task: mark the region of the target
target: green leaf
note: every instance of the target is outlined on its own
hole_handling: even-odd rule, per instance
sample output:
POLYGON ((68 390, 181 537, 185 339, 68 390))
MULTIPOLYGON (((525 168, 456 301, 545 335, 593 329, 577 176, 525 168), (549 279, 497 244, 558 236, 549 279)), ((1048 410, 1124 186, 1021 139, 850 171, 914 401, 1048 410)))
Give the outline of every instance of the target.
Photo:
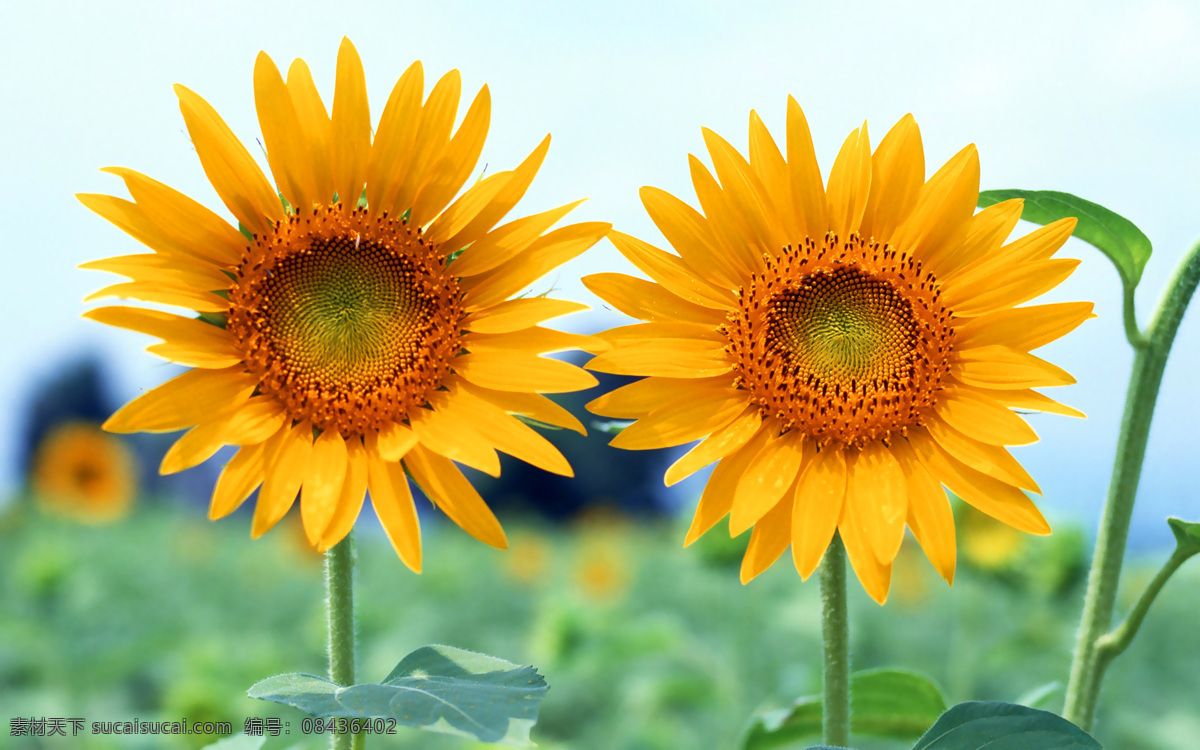
POLYGON ((564 429, 556 425, 552 425, 520 414, 512 414, 513 417, 529 426, 551 431, 560 431, 564 429))
POLYGON ((1167 521, 1176 539, 1178 548, 1188 552, 1200 552, 1200 522, 1188 522, 1176 517, 1169 517, 1167 521))
POLYGON ((999 702, 970 701, 958 704, 946 711, 915 745, 913 750, 1024 750, 1102 750, 1101 745, 1083 730, 1059 716, 1049 712, 1018 705, 999 702))
POLYGON ((390 718, 405 726, 519 747, 533 747, 529 735, 548 687, 536 669, 473 652, 440 645, 423 647, 405 657, 380 684, 363 684, 345 687, 321 677, 304 674, 284 674, 261 681, 248 690, 250 696, 296 707, 316 717, 390 718))
POLYGON ((1060 681, 1053 681, 1033 689, 1027 692, 1017 699, 1015 703, 1032 708, 1044 708, 1052 699, 1063 691, 1065 685, 1060 681))
MULTIPOLYGON (((915 739, 939 717, 947 706, 939 687, 928 678, 916 672, 898 669, 861 670, 851 676, 852 732, 856 734, 902 739, 915 739)), ((743 750, 761 750, 789 745, 801 739, 821 734, 822 700, 818 695, 799 699, 791 708, 774 711, 761 715, 752 724, 743 741, 743 750)))
POLYGON ((981 208, 1014 198, 1025 199, 1021 218, 1042 225, 1067 217, 1078 217, 1078 223, 1073 234, 1102 251, 1114 263, 1126 287, 1133 290, 1140 281, 1143 270, 1152 253, 1152 244, 1143 232, 1129 220, 1100 205, 1065 192, 1006 189, 985 191, 979 194, 978 204, 981 208))

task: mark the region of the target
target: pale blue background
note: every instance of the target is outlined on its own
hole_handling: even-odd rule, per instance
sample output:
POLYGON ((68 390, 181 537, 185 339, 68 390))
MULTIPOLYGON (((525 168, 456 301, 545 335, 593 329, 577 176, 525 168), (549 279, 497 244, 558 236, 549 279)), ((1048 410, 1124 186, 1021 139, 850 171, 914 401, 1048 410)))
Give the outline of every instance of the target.
MULTIPOLYGON (((493 91, 493 125, 483 158, 494 170, 513 166, 548 130, 555 135, 550 155, 520 210, 527 213, 589 195, 573 219, 604 220, 653 242, 661 240, 636 198, 639 185, 657 185, 691 200, 685 153, 703 153, 700 125, 711 127, 745 150, 748 111, 755 107, 779 136, 789 92, 805 107, 825 172, 846 133, 868 118, 874 143, 907 111, 923 128, 929 173, 968 141, 979 145, 984 188, 1022 187, 1070 190, 1111 207, 1140 224, 1157 246, 1138 296, 1144 322, 1185 247, 1199 236, 1200 12, 1187 2, 933 3, 594 3, 538 2, 341 3, 145 2, 7 3, 0 7, 0 241, 3 252, 0 489, 14 486, 14 442, 22 400, 33 385, 79 351, 98 350, 117 366, 123 396, 162 380, 164 365, 140 351, 148 340, 81 320, 82 296, 108 282, 103 274, 73 270, 86 260, 137 251, 135 242, 76 203, 75 191, 120 192, 120 181, 95 170, 106 165, 133 166, 224 212, 192 152, 170 85, 181 81, 207 98, 247 142, 258 137, 252 93, 253 57, 263 48, 284 68, 296 55, 307 59, 328 102, 338 42, 349 34, 364 60, 376 118, 394 81, 413 59, 423 59, 428 81, 457 66, 471 96, 485 80, 493 91)), ((1080 384, 1053 394, 1089 413, 1089 420, 1034 416, 1042 442, 1016 452, 1047 491, 1043 506, 1052 518, 1076 515, 1092 528, 1104 495, 1131 357, 1121 335, 1118 276, 1105 259, 1074 239, 1065 250, 1085 263, 1052 299, 1094 299, 1100 318, 1043 353, 1078 376, 1080 384)), ((1166 377, 1146 464, 1135 533, 1141 545, 1167 541, 1163 515, 1200 516, 1195 484, 1199 331, 1193 314, 1184 323, 1166 377)), ((590 300, 601 311, 570 321, 570 327, 594 329, 617 322, 576 281, 581 274, 629 267, 606 242, 551 277, 561 296, 590 300)))

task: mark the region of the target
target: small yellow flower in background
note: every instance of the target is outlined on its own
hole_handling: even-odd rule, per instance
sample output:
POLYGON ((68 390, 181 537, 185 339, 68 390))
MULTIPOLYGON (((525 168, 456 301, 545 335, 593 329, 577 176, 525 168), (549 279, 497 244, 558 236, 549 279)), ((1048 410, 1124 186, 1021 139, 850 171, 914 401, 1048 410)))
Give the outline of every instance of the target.
POLYGON ((1046 535, 1050 527, 1025 493, 1039 487, 1004 446, 1033 443, 1037 436, 1013 408, 1083 416, 1032 389, 1074 383, 1069 374, 1029 352, 1071 331, 1092 315, 1092 303, 1075 302, 1019 307, 1067 279, 1079 261, 1052 257, 1072 233, 1075 219, 1059 221, 1005 244, 1023 209, 1016 199, 976 212, 980 164, 973 144, 953 157, 927 181, 920 133, 911 115, 903 118, 871 152, 866 123, 848 136, 823 184, 805 116, 793 98, 788 101, 786 146, 782 153, 755 112, 750 114, 749 161, 716 133, 703 130, 716 177, 694 156, 688 158, 701 212, 662 190, 644 187, 640 198, 677 255, 616 231, 609 238, 652 282, 613 272, 586 277, 586 286, 618 310, 643 322, 600 334, 615 347, 586 365, 594 371, 646 377, 589 403, 597 415, 638 420, 611 441, 616 448, 653 449, 701 441, 665 473, 668 486, 717 461, 685 541, 688 545, 728 514, 733 536, 754 527, 742 569, 743 583, 762 573, 789 547, 801 577, 810 576, 838 531, 860 582, 877 602, 886 601, 892 566, 908 525, 941 575, 951 583, 955 567, 954 521, 942 484, 980 510, 1022 531, 1046 535))
POLYGON ((590 508, 576 519, 574 532, 577 538, 574 544, 577 550, 573 574, 573 586, 588 599, 598 602, 610 603, 620 600, 628 591, 633 579, 633 572, 630 562, 631 551, 628 547, 628 521, 615 511, 603 508, 590 508))
POLYGON ((1000 523, 968 506, 961 506, 958 521, 961 530, 961 545, 966 562, 979 569, 987 571, 998 571, 1008 568, 1019 556, 1026 544, 1026 538, 1018 531, 1007 525, 1000 523))
POLYGON ((298 496, 306 538, 321 551, 332 547, 353 528, 367 493, 398 555, 413 571, 422 568, 418 523, 405 471, 458 526, 490 545, 504 548, 507 539, 497 519, 454 462, 499 475, 498 449, 556 474, 571 475, 572 469, 556 448, 514 415, 584 432, 579 421, 541 394, 579 390, 596 383, 590 373, 540 354, 594 345, 591 338, 541 328, 541 321, 586 308, 576 303, 539 297, 508 299, 603 237, 611 225, 585 222, 550 230, 577 202, 496 226, 525 193, 548 151, 549 136, 519 166, 478 180, 456 199, 478 162, 490 120, 490 93, 483 86, 452 135, 462 87, 457 70, 442 76, 423 103, 424 73, 418 61, 398 80, 373 130, 359 55, 346 39, 339 50, 332 112, 328 114, 303 60, 293 61, 285 80, 265 52, 259 55, 254 68, 255 101, 274 186, 214 109, 190 89, 175 86, 183 116, 203 169, 222 201, 246 233, 181 193, 128 168, 108 169, 123 179, 134 201, 103 195, 79 195, 81 202, 154 250, 83 265, 131 278, 92 295, 130 298, 195 310, 200 318, 123 305, 93 309, 84 317, 159 337, 150 352, 194 368, 124 406, 104 426, 114 432, 189 430, 166 454, 160 470, 168 474, 202 463, 224 445, 240 446, 215 485, 209 517, 227 516, 260 486, 251 532, 257 538, 284 517, 298 496))
POLYGON ((505 571, 510 579, 520 584, 528 586, 544 580, 544 575, 548 571, 551 548, 543 535, 526 530, 510 540, 509 554, 506 556, 505 571))
POLYGON ((69 422, 53 428, 37 447, 32 467, 31 486, 40 505, 52 512, 87 522, 101 523, 119 519, 129 513, 138 492, 137 463, 132 453, 122 440, 104 432, 99 425, 88 422, 69 422))

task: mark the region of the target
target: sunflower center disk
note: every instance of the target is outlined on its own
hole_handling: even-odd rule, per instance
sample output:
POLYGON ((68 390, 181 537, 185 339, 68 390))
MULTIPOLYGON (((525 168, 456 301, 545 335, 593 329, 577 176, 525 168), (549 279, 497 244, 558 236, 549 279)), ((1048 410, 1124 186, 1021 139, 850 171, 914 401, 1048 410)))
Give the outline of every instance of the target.
POLYGON ((749 391, 765 416, 780 420, 784 429, 796 429, 819 441, 858 446, 919 424, 935 402, 935 396, 948 371, 946 360, 953 339, 949 312, 939 303, 936 280, 908 255, 852 234, 844 243, 831 233, 819 244, 810 239, 767 260, 766 269, 739 292, 739 307, 730 314, 726 330, 729 351, 735 356, 738 383, 749 391))
POLYGON ((256 240, 239 272, 239 280, 232 293, 228 326, 246 357, 247 367, 261 378, 260 390, 279 398, 294 420, 310 419, 319 429, 335 429, 347 437, 378 429, 391 422, 403 420, 413 408, 420 408, 449 372, 449 360, 458 353, 459 324, 463 313, 456 282, 444 274, 444 260, 401 222, 383 217, 370 218, 361 209, 345 216, 337 205, 290 218, 269 236, 256 240))

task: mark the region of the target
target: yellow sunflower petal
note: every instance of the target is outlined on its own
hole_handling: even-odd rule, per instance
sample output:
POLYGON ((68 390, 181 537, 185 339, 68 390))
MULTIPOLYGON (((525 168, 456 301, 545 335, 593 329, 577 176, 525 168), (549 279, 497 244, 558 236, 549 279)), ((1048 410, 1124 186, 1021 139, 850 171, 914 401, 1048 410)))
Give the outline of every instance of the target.
MULTIPOLYGON (((420 124, 415 135, 412 151, 412 159, 408 167, 410 174, 395 200, 394 210, 399 212, 410 208, 414 209, 409 221, 418 227, 424 225, 433 215, 428 205, 423 206, 418 217, 415 201, 418 193, 429 181, 437 178, 434 168, 439 162, 451 139, 451 135, 461 97, 461 76, 458 70, 450 70, 438 80, 421 110, 420 124)), ((449 200, 465 180, 466 174, 445 199, 449 200)), ((487 98, 488 107, 487 111, 490 118, 490 98, 487 98)), ((467 172, 473 167, 473 161, 467 172)))
POLYGON ((368 436, 367 441, 373 441, 374 447, 374 452, 387 462, 399 461, 419 441, 416 433, 408 427, 398 422, 392 422, 375 433, 368 436))
POLYGON ((738 278, 746 278, 762 266, 762 253, 771 249, 755 236, 745 217, 739 215, 717 181, 696 156, 689 155, 689 167, 696 195, 713 235, 722 246, 724 252, 738 270, 738 278))
POLYGON ((770 436, 766 430, 760 430, 752 439, 720 461, 714 469, 703 491, 683 546, 688 547, 730 512, 733 504, 736 487, 749 463, 760 450, 770 436))
POLYGON ((824 184, 816 158, 809 126, 801 108, 794 98, 789 95, 787 109, 787 161, 789 172, 792 198, 796 205, 796 213, 803 232, 811 237, 820 237, 829 226, 826 210, 826 196, 824 184))
POLYGON ((750 165, 735 148, 724 139, 707 128, 702 128, 702 135, 728 202, 732 209, 737 212, 743 224, 748 227, 760 246, 767 248, 776 248, 786 244, 787 238, 768 198, 766 189, 750 165))
POLYGON ((616 231, 608 232, 608 238, 619 251, 637 267, 672 293, 692 303, 719 310, 726 310, 737 300, 732 290, 719 288, 704 281, 680 259, 631 236, 616 231))
POLYGON ((507 548, 507 539, 498 520, 470 483, 450 461, 417 445, 405 456, 404 463, 423 492, 454 522, 478 540, 497 548, 507 548))
POLYGON ((956 565, 956 546, 953 514, 947 497, 940 483, 929 472, 919 460, 907 440, 893 441, 892 450, 905 474, 908 492, 908 508, 907 523, 933 566, 949 585, 953 583, 956 565))
POLYGON ((176 473, 198 465, 215 455, 225 443, 223 437, 224 420, 220 419, 200 424, 184 433, 165 453, 159 467, 159 473, 165 475, 176 473))
POLYGON ((558 266, 579 255, 597 243, 611 228, 611 224, 600 222, 586 222, 566 226, 550 232, 531 244, 529 248, 503 266, 487 273, 463 280, 460 284, 465 294, 465 304, 469 311, 488 307, 499 303, 529 286, 558 266))
POLYGON ((302 486, 300 503, 303 528, 310 543, 315 547, 319 546, 322 537, 334 515, 348 471, 348 453, 346 442, 336 430, 326 430, 313 441, 307 476, 302 486))
POLYGON ((953 277, 953 284, 977 288, 980 280, 992 280, 998 274, 1005 274, 1026 264, 1050 259, 1071 236, 1077 223, 1076 217, 1068 217, 1038 228, 1023 237, 996 249, 991 253, 953 277))
POLYGON ((610 350, 611 346, 601 336, 572 333, 537 326, 506 334, 494 334, 466 333, 461 339, 464 346, 468 351, 523 351, 535 354, 545 354, 564 351, 577 350, 599 353, 610 350))
POLYGON ((864 589, 872 599, 881 605, 885 604, 888 596, 893 565, 881 563, 874 553, 869 540, 861 531, 866 522, 860 515, 869 512, 869 508, 861 508, 847 499, 838 529, 852 568, 864 589))
POLYGON ((706 466, 723 458, 744 445, 761 429, 762 419, 759 408, 752 404, 728 424, 714 432, 681 457, 669 467, 664 476, 665 486, 671 486, 693 474, 706 466))
POLYGON ((687 265, 712 284, 729 289, 736 288, 742 275, 740 268, 730 259, 718 240, 712 233, 705 217, 689 205, 666 191, 652 187, 643 187, 639 192, 643 204, 652 220, 687 265))
POLYGON ((303 60, 297 59, 289 66, 286 84, 303 136, 303 142, 307 145, 306 156, 314 181, 315 199, 322 202, 331 200, 336 190, 333 182, 330 158, 331 123, 329 114, 317 91, 307 64, 303 60))
POLYGON ((702 379, 650 377, 642 379, 615 389, 589 402, 585 407, 594 414, 619 419, 638 419, 671 401, 689 399, 722 392, 730 386, 729 377, 721 377, 702 379))
POLYGON ((454 273, 461 277, 469 277, 492 270, 524 251, 558 221, 584 201, 580 200, 560 207, 512 221, 490 232, 484 237, 467 248, 453 262, 454 273))
POLYGON ((958 361, 951 364, 950 372, 956 379, 965 384, 982 388, 1001 389, 1021 389, 1075 384, 1075 378, 1062 369, 1031 354, 1000 345, 989 345, 966 350, 958 353, 958 361))
POLYGON ((262 461, 265 450, 265 442, 253 445, 241 447, 222 471, 214 487, 208 516, 211 521, 225 517, 237 509, 262 482, 264 473, 262 461))
POLYGON ((859 230, 869 197, 872 178, 871 153, 867 125, 865 121, 862 126, 851 133, 844 142, 830 171, 826 200, 828 208, 829 226, 839 237, 846 237, 859 230))
POLYGON ((87 262, 78 266, 79 269, 104 271, 121 275, 139 282, 161 281, 170 284, 205 290, 229 289, 230 279, 214 266, 204 262, 193 261, 175 256, 167 256, 160 254, 140 254, 115 257, 87 262))
POLYGON ((212 276, 216 281, 214 288, 229 288, 230 280, 211 261, 193 251, 190 244, 180 239, 179 234, 169 231, 152 220, 146 208, 139 204, 109 195, 81 193, 75 196, 84 206, 96 213, 145 245, 170 258, 163 261, 175 265, 177 258, 186 259, 181 265, 212 276))
POLYGON ((748 583, 770 567, 783 553, 791 542, 792 508, 790 493, 774 505, 755 525, 740 569, 740 579, 743 584, 748 583))
POLYGON ((546 471, 568 477, 575 476, 571 466, 554 445, 528 426, 485 399, 463 389, 456 389, 452 397, 454 404, 470 422, 474 430, 498 450, 546 471))
POLYGON ((839 526, 845 536, 853 530, 854 536, 864 540, 881 565, 891 565, 903 541, 908 502, 906 480, 903 470, 889 448, 878 442, 873 442, 864 447, 849 467, 844 516, 839 526), (849 531, 847 526, 855 523, 861 525, 849 531))
POLYGON ((1072 274, 1080 263, 1079 259, 1068 259, 1064 258, 1033 262, 1000 272, 989 279, 981 279, 965 285, 949 284, 944 288, 943 298, 959 317, 975 316, 1014 307, 1035 298, 1056 287, 1072 274))
POLYGON ((788 165, 774 140, 757 112, 750 110, 749 135, 750 163, 766 191, 767 200, 771 201, 774 214, 782 224, 784 236, 792 240, 805 236, 802 220, 798 220, 792 196, 788 165))
POLYGON ((368 463, 368 484, 372 499, 372 505, 390 542, 405 565, 415 572, 420 573, 422 569, 421 547, 419 523, 407 477, 401 464, 371 459, 368 463))
POLYGON ((144 282, 140 281, 110 285, 88 295, 83 301, 87 302, 110 297, 116 297, 122 299, 132 299, 184 308, 200 312, 226 312, 230 306, 228 300, 210 292, 197 290, 193 288, 172 285, 160 282, 144 282))
POLYGON ((436 404, 434 409, 419 409, 409 417, 412 428, 418 439, 418 445, 448 458, 495 477, 500 475, 499 459, 494 449, 481 440, 471 421, 449 409, 439 409, 436 404))
POLYGON ((175 90, 186 125, 206 175, 229 210, 251 232, 261 234, 269 230, 270 222, 284 218, 283 207, 276 193, 249 152, 236 137, 216 111, 203 99, 186 87, 176 83, 175 90))
POLYGON ((485 84, 470 106, 458 130, 445 149, 440 159, 434 166, 431 179, 424 185, 413 203, 412 222, 417 225, 422 225, 444 208, 466 182, 477 163, 482 150, 490 122, 491 102, 489 89, 485 84))
POLYGON ((950 388, 943 391, 943 397, 937 402, 936 413, 947 424, 970 438, 992 445, 1025 445, 1038 441, 1036 433, 1023 419, 1000 403, 991 399, 974 389, 962 388, 950 388))
POLYGON ((290 429, 281 431, 267 443, 263 461, 266 473, 256 506, 251 529, 251 538, 258 538, 281 520, 292 506, 303 482, 307 478, 309 462, 312 451, 312 424, 306 421, 298 423, 290 429))
POLYGON ((692 338, 724 343, 727 339, 720 330, 701 324, 673 321, 669 322, 660 322, 638 323, 609 329, 593 335, 592 339, 599 339, 611 345, 605 351, 611 350, 612 346, 655 341, 665 338, 692 338))
MULTIPOLYGON (((792 487, 802 467, 804 455, 804 439, 798 435, 790 432, 780 436, 772 435, 761 449, 750 461, 737 484, 729 523, 731 536, 739 535, 762 518, 785 494, 792 487)), ((744 396, 739 403, 745 405, 744 396)))
POLYGON ((469 314, 464 321, 464 328, 477 333, 496 334, 510 333, 535 326, 542 322, 568 314, 589 309, 587 305, 578 302, 540 297, 509 300, 469 314))
POLYGON ((936 263, 927 266, 927 270, 948 282, 998 251, 1016 226, 1023 209, 1023 199, 1012 199, 985 208, 971 218, 966 237, 954 253, 941 254, 936 263))
POLYGON ((982 394, 1002 403, 1010 408, 1025 409, 1079 418, 1087 418, 1083 412, 1065 405, 1038 392, 1028 389, 998 390, 976 389, 982 394))
POLYGON ((203 369, 190 370, 143 394, 118 410, 102 425, 105 430, 116 433, 149 432, 167 432, 189 427, 207 419, 223 409, 243 403, 248 399, 258 383, 257 378, 239 367, 221 370, 203 369))
POLYGON ((539 394, 502 391, 483 388, 464 382, 460 387, 480 397, 512 414, 518 414, 546 424, 574 431, 582 435, 586 435, 586 428, 575 416, 558 404, 546 397, 539 394))
POLYGON ((367 488, 369 456, 361 440, 354 437, 346 441, 347 455, 347 470, 333 515, 322 535, 321 541, 316 545, 318 551, 324 553, 341 541, 350 532, 361 512, 367 488))
POLYGON ((927 434, 944 450, 958 460, 976 470, 1023 489, 1040 494, 1040 488, 1028 473, 1004 447, 985 444, 968 437, 935 418, 924 426, 925 433, 914 431, 913 434, 927 434))
POLYGON ((486 388, 531 393, 559 393, 586 389, 595 386, 598 381, 589 373, 567 362, 515 352, 481 351, 461 355, 452 361, 454 370, 470 383, 486 388))
POLYGON ((702 391, 672 400, 657 408, 622 431, 609 443, 612 447, 633 450, 645 450, 676 446, 705 437, 729 423, 744 409, 747 402, 745 392, 732 388, 722 388, 702 391))
POLYGON ((265 52, 259 52, 254 69, 254 86, 257 114, 265 143, 268 163, 280 191, 291 204, 299 209, 307 209, 314 201, 323 202, 317 189, 308 158, 308 144, 304 139, 304 133, 287 87, 275 64, 265 52))
POLYGON ((338 52, 335 90, 331 118, 331 134, 332 140, 331 167, 334 185, 341 203, 351 209, 356 206, 367 179, 367 170, 371 146, 371 125, 364 73, 360 57, 348 38, 343 38, 338 52))
POLYGON ((889 238, 914 209, 924 180, 925 169, 923 147, 919 129, 912 115, 907 113, 883 138, 872 157, 870 191, 860 230, 865 237, 889 238))
POLYGON ((419 175, 413 174, 410 165, 413 158, 413 145, 421 120, 421 99, 424 85, 423 66, 418 60, 412 64, 396 82, 386 103, 372 144, 368 169, 369 203, 386 210, 393 215, 401 215, 410 206, 399 203, 409 203, 419 186, 413 183, 419 175))
MULTIPOLYGON (((193 318, 187 318, 156 310, 116 306, 96 308, 83 313, 83 317, 116 327, 129 329, 150 335, 184 351, 193 352, 204 357, 202 366, 213 368, 230 367, 243 361, 241 355, 234 346, 232 339, 225 330, 193 318)), ((184 364, 194 363, 181 358, 177 360, 184 364)))
POLYGON ((1057 339, 1073 330, 1093 315, 1094 304, 1090 302, 1064 302, 1003 310, 976 317, 964 319, 955 329, 956 348, 963 349, 994 345, 1003 345, 1019 351, 1031 351, 1057 339))
POLYGON ((1038 535, 1050 534, 1050 527, 1040 512, 1026 494, 1017 488, 974 469, 960 461, 928 437, 915 433, 910 442, 919 459, 930 472, 953 492, 974 507, 998 520, 1022 531, 1038 535))
POLYGON ((908 218, 897 230, 891 241, 892 246, 908 249, 925 266, 937 268, 946 255, 954 253, 957 246, 967 234, 977 201, 979 181, 979 162, 976 147, 972 144, 963 149, 937 171, 922 188, 916 204, 908 218))
POLYGON ((589 370, 621 375, 701 378, 729 372, 734 367, 723 346, 718 342, 695 339, 663 339, 656 342, 639 343, 621 347, 595 357, 585 365, 589 370))
POLYGON ((838 525, 845 499, 848 473, 843 452, 832 448, 817 452, 807 464, 798 479, 794 495, 791 533, 793 560, 798 572, 805 581, 815 571, 831 541, 838 525))
MULTIPOLYGON (((172 240, 173 246, 202 260, 224 267, 231 267, 239 261, 246 244, 245 238, 229 223, 196 201, 156 180, 130 169, 119 167, 107 167, 100 170, 121 177, 145 218, 172 240)), ((229 286, 227 276, 224 285, 229 286)))
POLYGON ((655 321, 678 321, 709 325, 715 328, 725 322, 723 313, 687 301, 673 294, 659 284, 619 273, 601 273, 586 276, 581 279, 587 288, 619 311, 631 317, 655 321))

